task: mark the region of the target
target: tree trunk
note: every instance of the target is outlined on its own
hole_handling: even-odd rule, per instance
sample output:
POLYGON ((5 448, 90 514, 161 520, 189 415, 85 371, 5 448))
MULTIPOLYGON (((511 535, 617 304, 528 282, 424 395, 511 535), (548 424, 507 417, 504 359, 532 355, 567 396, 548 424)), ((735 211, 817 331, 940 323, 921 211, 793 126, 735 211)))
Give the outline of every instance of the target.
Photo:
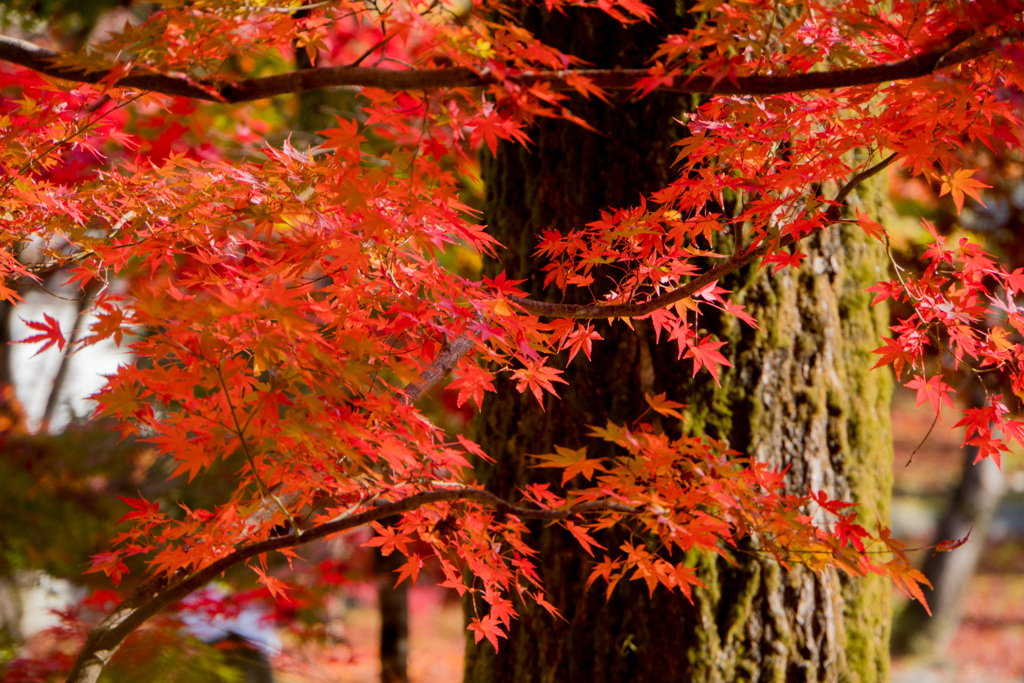
MULTIPOLYGON (((24 431, 25 427, 25 417, 23 409, 17 397, 14 386, 10 358, 11 350, 10 321, 14 311, 14 307, 10 302, 0 301, 0 447, 2 447, 6 438, 24 431)), ((0 575, 8 575, 5 570, 5 561, 0 554, 0 575)))
MULTIPOLYGON (((550 452, 553 445, 603 447, 586 438, 587 425, 631 421, 645 411, 644 392, 661 393, 691 406, 691 429, 726 439, 733 447, 785 468, 791 491, 804 494, 809 486, 861 504, 862 521, 869 530, 888 517, 891 449, 888 419, 889 375, 867 372, 875 361, 870 353, 886 328, 884 311, 872 308, 863 288, 875 278, 883 254, 846 229, 834 229, 800 246, 810 257, 801 271, 785 270, 773 278, 752 268, 723 283, 764 328, 757 332, 736 322, 703 315, 699 324, 730 343, 725 349, 735 367, 722 369, 720 389, 705 372, 692 379, 690 361, 679 361, 676 346, 656 345, 648 325, 601 324, 591 363, 576 361, 567 368, 561 401, 549 400, 543 413, 531 394, 519 395, 508 382, 487 398, 474 427, 474 437, 497 462, 478 470, 487 489, 507 498, 526 482, 541 478, 526 455, 550 452)), ((693 603, 659 588, 650 598, 643 582, 621 582, 608 602, 599 586, 584 590, 590 561, 571 537, 555 528, 535 528, 544 585, 567 623, 524 605, 500 651, 467 640, 466 683, 548 681, 851 681, 864 682, 888 680, 889 587, 880 579, 850 581, 832 572, 788 571, 754 554, 738 555, 739 568, 714 558, 697 558, 707 589, 695 592, 693 603)), ((602 136, 562 122, 543 122, 529 132, 536 144, 528 150, 504 144, 484 165, 487 194, 486 220, 494 236, 509 249, 502 257, 506 272, 534 297, 544 298, 543 277, 532 258, 536 234, 545 228, 569 230, 597 218, 601 207, 635 205, 641 195, 671 181, 671 141, 683 132, 674 121, 685 108, 686 100, 656 95, 637 102, 572 105, 602 136)), ((574 12, 559 20, 533 8, 525 10, 527 24, 539 38, 601 66, 639 65, 661 31, 673 31, 672 23, 622 29, 592 12, 574 12)), ((619 545, 613 533, 601 540, 611 550, 619 545)), ((660 17, 676 5, 654 3, 660 17)))
POLYGON ((386 557, 378 554, 376 560, 377 590, 381 622, 380 637, 381 683, 408 683, 409 617, 409 599, 408 582, 395 586, 396 571, 406 558, 400 553, 393 553, 386 557))

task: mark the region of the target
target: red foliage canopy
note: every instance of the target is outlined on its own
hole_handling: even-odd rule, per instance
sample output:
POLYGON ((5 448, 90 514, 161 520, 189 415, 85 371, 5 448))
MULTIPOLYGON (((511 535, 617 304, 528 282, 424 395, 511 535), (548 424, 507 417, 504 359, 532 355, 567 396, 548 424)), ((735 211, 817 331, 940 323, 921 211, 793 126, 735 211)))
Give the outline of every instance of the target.
MULTIPOLYGON (((546 605, 524 531, 529 518, 563 522, 588 552, 606 552, 592 574, 612 587, 625 577, 690 593, 696 575, 639 543, 603 550, 590 533, 625 519, 669 548, 721 553, 751 534, 778 561, 888 575, 915 597, 920 579, 886 529, 868 534, 836 500, 783 494, 781 475, 706 437, 671 438, 646 425, 595 425, 592 434, 621 448, 614 462, 564 448, 540 461, 585 484, 566 492, 533 485, 516 501, 500 500, 477 487, 467 457, 487 455, 461 435, 453 442, 416 408, 417 400, 449 374, 459 402, 480 402, 503 372, 546 405, 562 380, 549 358, 564 349, 579 363, 601 339, 589 320, 644 318, 695 367, 718 377, 722 342, 702 334, 687 312, 711 306, 757 325, 716 283, 735 269, 757 261, 776 270, 800 264, 800 240, 837 222, 858 223, 870 236, 887 241, 883 226, 843 210, 857 185, 894 163, 951 194, 958 208, 985 187, 969 164, 968 150, 979 144, 1000 155, 1020 153, 1021 8, 1006 0, 957 3, 894 0, 885 11, 867 1, 800 2, 801 12, 779 12, 779 1, 694 2, 706 20, 652 48, 646 69, 596 70, 534 38, 501 1, 372 4, 354 0, 277 7, 245 1, 176 1, 76 53, 57 52, 13 38, 1 38, 0 163, 0 299, 19 300, 17 284, 65 268, 91 299, 96 321, 77 347, 111 339, 129 344, 136 360, 109 378, 97 410, 145 437, 192 479, 220 460, 237 469, 237 490, 216 508, 174 515, 144 500, 128 500, 130 528, 92 566, 118 582, 127 556, 148 554, 154 575, 89 636, 73 677, 92 681, 124 637, 150 616, 233 565, 401 513, 401 523, 378 529, 373 544, 410 555, 401 575, 415 577, 422 563, 410 542, 426 542, 454 589, 477 591, 490 607, 470 628, 495 644, 514 615, 512 594, 546 605), (567 107, 571 92, 610 103, 612 90, 639 98, 659 89, 705 94, 705 105, 678 126, 677 180, 632 207, 610 207, 601 219, 568 234, 540 234, 537 249, 552 288, 589 287, 597 265, 615 264, 621 274, 602 299, 583 306, 533 302, 504 277, 475 279, 450 266, 453 249, 500 257, 502 250, 459 196, 479 149, 504 140, 528 146, 531 121, 552 116, 588 126, 567 107), (356 89, 360 116, 337 122, 312 149, 261 141, 281 117, 274 96, 339 85, 356 89), (741 236, 731 254, 710 252, 723 231, 741 236), (723 194, 743 194, 742 211, 725 214, 723 194), (294 49, 305 49, 313 69, 290 69, 294 49)), ((932 345, 975 372, 999 371, 1024 396, 1024 316, 1015 301, 1024 284, 967 239, 948 245, 937 234, 921 277, 879 282, 876 298, 910 302, 913 312, 876 351, 925 402, 946 403, 951 389, 923 354, 932 345)), ((960 421, 983 457, 999 457, 1009 438, 1024 443, 1016 402, 995 395, 960 421)), ((657 20, 641 1, 545 0, 549 12, 584 6, 627 23, 657 20)), ((32 343, 67 344, 50 318, 33 323, 32 343)), ((684 407, 665 396, 648 396, 648 409, 675 420, 684 407)), ((281 589, 257 561, 252 566, 271 590, 281 589)))

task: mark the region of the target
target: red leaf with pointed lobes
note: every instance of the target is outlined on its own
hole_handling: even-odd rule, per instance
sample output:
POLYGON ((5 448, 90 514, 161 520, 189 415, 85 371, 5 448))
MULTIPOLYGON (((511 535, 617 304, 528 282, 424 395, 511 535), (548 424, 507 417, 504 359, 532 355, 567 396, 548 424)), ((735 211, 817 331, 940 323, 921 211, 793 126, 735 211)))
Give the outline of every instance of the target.
POLYGON ((84 573, 89 573, 102 572, 109 577, 115 586, 119 585, 123 575, 129 571, 120 554, 112 553, 103 553, 93 556, 89 567, 84 573))
POLYGON ((473 454, 488 462, 494 462, 493 458, 486 454, 479 445, 464 438, 461 434, 457 434, 456 437, 461 445, 468 451, 473 454))
POLYGON ((613 589, 623 576, 621 571, 622 565, 621 560, 613 559, 606 556, 603 561, 596 564, 588 577, 586 585, 589 588, 597 578, 603 579, 606 583, 606 599, 610 599, 613 589))
POLYGON ((913 362, 914 358, 913 355, 907 353, 900 344, 898 339, 886 338, 882 340, 884 345, 872 351, 872 353, 882 356, 872 368, 873 370, 887 365, 892 364, 894 372, 897 378, 901 377, 904 367, 908 361, 913 362))
POLYGON ((488 614, 481 618, 474 618, 467 628, 474 633, 475 644, 486 638, 497 651, 499 644, 497 639, 506 637, 506 633, 497 620, 493 615, 488 614))
POLYGON ((727 343, 714 341, 708 336, 696 344, 689 346, 686 353, 686 358, 692 358, 694 362, 693 376, 697 374, 701 367, 706 367, 718 385, 720 385, 718 365, 732 367, 732 363, 717 350, 727 343))
POLYGON ((885 228, 875 221, 870 219, 866 214, 857 209, 856 214, 858 224, 865 233, 870 237, 879 241, 884 241, 887 234, 885 228))
POLYGON ((283 599, 287 597, 288 585, 281 580, 266 573, 265 569, 258 566, 249 566, 258 576, 257 582, 265 586, 272 597, 277 600, 283 599))
POLYGON ((567 383, 559 377, 562 371, 547 367, 542 362, 532 364, 521 370, 515 371, 512 375, 512 379, 518 379, 516 389, 521 393, 527 389, 531 390, 543 410, 544 409, 543 392, 546 391, 558 397, 552 382, 567 383))
POLYGON ((661 393, 655 396, 645 392, 645 399, 651 409, 660 414, 682 420, 685 417, 676 409, 681 409, 686 407, 685 405, 671 400, 668 400, 665 393, 661 393))
POLYGON ((358 133, 359 125, 355 120, 348 120, 335 116, 339 127, 317 131, 326 138, 319 146, 326 149, 334 149, 341 153, 354 156, 357 162, 361 143, 366 142, 365 138, 358 133))
POLYGON ((449 389, 458 389, 457 407, 461 407, 469 398, 473 399, 479 409, 481 409, 485 391, 494 392, 495 388, 493 384, 494 375, 486 370, 474 364, 460 365, 459 376, 449 384, 449 389))
POLYGON ((890 578, 898 588, 911 599, 919 602, 930 617, 932 613, 922 589, 922 584, 931 587, 930 583, 920 571, 890 562, 884 565, 890 578))
POLYGON ((952 390, 939 376, 933 376, 926 380, 919 375, 904 385, 917 391, 916 404, 919 407, 927 401, 931 406, 934 412, 939 413, 940 406, 944 404, 953 408, 953 403, 949 395, 952 390))
POLYGON ((876 298, 872 301, 872 305, 876 305, 881 302, 891 298, 895 301, 901 301, 904 295, 903 287, 897 282, 888 281, 881 282, 866 288, 865 291, 876 293, 876 298))
POLYGON ((1024 268, 1017 267, 1012 273, 1005 273, 1007 288, 1014 294, 1018 294, 1024 291, 1024 268))
POLYGON ((555 445, 556 454, 530 456, 544 461, 533 467, 544 468, 549 467, 564 468, 562 479, 563 486, 571 479, 578 474, 582 475, 586 480, 590 481, 595 473, 607 471, 604 465, 600 461, 586 458, 587 448, 571 449, 555 445))
POLYGON ((682 563, 678 563, 672 569, 668 576, 667 584, 669 588, 678 588, 684 595, 688 599, 692 600, 692 587, 702 588, 706 587, 697 575, 697 570, 693 567, 689 567, 682 563))
MULTIPOLYGON (((615 0, 614 5, 623 8, 632 16, 649 23, 655 19, 655 14, 652 8, 640 0, 615 0)), ((608 0, 598 0, 597 6, 606 10, 614 4, 608 0)), ((617 13, 612 14, 627 24, 629 20, 623 18, 617 13)))
POLYGON ((762 329, 757 323, 755 318, 745 312, 743 305, 735 304, 730 300, 723 300, 720 305, 725 312, 735 316, 750 327, 758 330, 762 329))
POLYGON ((66 344, 66 340, 61 331, 59 322, 48 314, 44 314, 44 322, 35 322, 22 320, 29 328, 40 332, 41 333, 22 339, 8 343, 23 344, 27 344, 39 342, 46 342, 43 346, 37 350, 33 357, 38 355, 56 344, 59 350, 63 350, 66 344))
POLYGON ((413 541, 406 532, 390 527, 385 527, 377 522, 373 522, 372 526, 378 535, 362 544, 369 547, 380 547, 382 555, 387 556, 397 550, 404 555, 408 555, 408 544, 413 541))
POLYGON ((584 327, 579 328, 568 334, 562 344, 561 350, 569 349, 569 362, 572 361, 579 351, 583 351, 587 359, 591 360, 592 342, 604 339, 589 324, 584 327))
POLYGON ((959 214, 962 210, 965 194, 971 196, 984 206, 978 191, 984 188, 990 188, 991 186, 982 182, 971 179, 976 170, 968 169, 960 169, 942 179, 939 197, 949 193, 953 199, 959 214))
POLYGON ((565 522, 564 526, 576 539, 580 544, 586 553, 592 557, 594 557, 592 548, 605 549, 601 544, 594 540, 584 528, 571 522, 565 522))
POLYGON ((812 499, 822 508, 831 513, 838 515, 843 509, 855 506, 855 503, 849 503, 834 499, 830 499, 825 491, 822 490, 816 491, 811 490, 810 494, 812 499))
POLYGON ((398 570, 398 576, 395 583, 396 587, 406 579, 410 579, 411 583, 415 584, 418 578, 418 574, 424 565, 424 562, 418 554, 413 553, 408 556, 407 560, 398 570))
POLYGON ((5 301, 16 303, 24 301, 24 300, 17 292, 17 291, 9 287, 7 283, 7 278, 3 277, 0 277, 0 302, 5 301))
POLYGON ((586 99, 593 95, 608 104, 611 104, 607 94, 603 89, 593 84, 592 79, 580 75, 575 70, 565 77, 567 84, 578 92, 586 99))
POLYGON ((116 497, 131 507, 133 511, 126 514, 118 521, 118 523, 135 519, 140 520, 149 520, 158 521, 162 519, 163 515, 160 511, 160 507, 158 503, 151 503, 143 498, 136 499, 120 496, 116 497))
POLYGON ((778 252, 767 255, 761 262, 766 265, 771 263, 773 275, 783 268, 790 267, 795 269, 799 268, 802 261, 807 258, 806 254, 797 251, 794 253, 778 252))
POLYGON ((645 97, 663 86, 670 86, 674 83, 676 74, 675 72, 666 70, 663 65, 658 64, 648 70, 649 75, 637 80, 633 86, 636 94, 640 97, 645 97))
POLYGON ((865 553, 865 545, 863 540, 870 537, 867 531, 861 526, 853 522, 855 515, 843 515, 835 525, 832 531, 833 535, 844 545, 848 543, 852 545, 858 552, 865 553))
POLYGON ((504 272, 500 272, 494 279, 484 276, 484 282, 486 286, 496 289, 498 293, 504 296, 511 296, 526 297, 528 293, 516 288, 516 285, 521 284, 525 280, 509 280, 504 272))

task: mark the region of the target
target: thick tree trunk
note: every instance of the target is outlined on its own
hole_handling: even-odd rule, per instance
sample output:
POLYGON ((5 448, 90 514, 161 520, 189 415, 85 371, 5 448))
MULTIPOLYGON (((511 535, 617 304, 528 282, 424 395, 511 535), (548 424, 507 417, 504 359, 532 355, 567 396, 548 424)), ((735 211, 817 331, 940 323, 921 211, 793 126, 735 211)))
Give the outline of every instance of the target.
MULTIPOLYGON (((565 374, 569 386, 541 413, 532 395, 519 395, 508 383, 486 399, 473 435, 497 462, 479 475, 490 490, 508 497, 526 481, 540 478, 525 455, 550 452, 553 445, 601 447, 586 437, 587 425, 631 421, 645 410, 644 392, 663 393, 690 406, 692 428, 728 440, 732 447, 788 469, 793 492, 822 489, 839 498, 858 501, 867 528, 888 517, 891 448, 888 422, 889 378, 883 373, 868 374, 878 337, 885 329, 884 312, 872 309, 863 288, 876 277, 882 254, 855 235, 836 228, 801 247, 810 257, 801 271, 785 271, 773 278, 752 269, 723 284, 757 318, 763 329, 755 332, 734 320, 701 319, 701 325, 728 341, 734 369, 723 369, 720 389, 704 373, 692 380, 690 361, 678 361, 675 346, 657 345, 645 324, 599 326, 605 341, 595 346, 593 363, 573 362, 565 374)), ((599 586, 585 591, 589 560, 567 533, 537 527, 544 584, 567 623, 525 606, 499 651, 467 641, 466 682, 602 681, 887 681, 889 586, 880 580, 850 581, 831 572, 787 571, 755 555, 738 555, 739 568, 714 559, 699 559, 707 589, 696 592, 693 603, 659 588, 651 598, 642 582, 621 582, 608 602, 599 586)), ((495 237, 509 248, 502 258, 508 275, 537 297, 543 297, 543 276, 532 258, 536 234, 544 228, 571 229, 596 218, 601 207, 635 205, 641 194, 669 183, 673 153, 667 145, 682 131, 674 121, 686 104, 678 99, 650 97, 638 102, 573 107, 605 135, 600 136, 567 124, 546 122, 529 131, 536 145, 528 150, 506 145, 484 165, 488 189, 486 219, 495 237)), ((600 65, 637 64, 664 26, 619 29, 592 13, 573 13, 561 24, 530 9, 529 24, 543 39, 600 65)), ((615 549, 617 539, 607 536, 605 546, 615 549)))

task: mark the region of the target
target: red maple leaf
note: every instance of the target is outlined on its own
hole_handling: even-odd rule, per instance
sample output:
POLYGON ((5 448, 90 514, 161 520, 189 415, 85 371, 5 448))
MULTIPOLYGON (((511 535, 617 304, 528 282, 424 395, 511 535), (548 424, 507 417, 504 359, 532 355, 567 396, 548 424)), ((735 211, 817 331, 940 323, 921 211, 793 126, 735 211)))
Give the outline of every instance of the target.
POLYGON ((718 365, 732 367, 732 363, 717 350, 727 343, 714 341, 709 337, 705 337, 696 344, 688 347, 686 357, 694 359, 694 368, 693 375, 695 376, 701 367, 706 367, 710 372, 716 383, 720 385, 718 365))
POLYGON ((22 320, 29 328, 40 332, 40 334, 33 335, 24 339, 11 342, 12 343, 26 344, 40 342, 46 342, 43 346, 37 350, 33 357, 45 351, 55 344, 61 351, 66 344, 66 340, 61 331, 59 322, 48 314, 44 314, 44 322, 35 322, 22 320))

